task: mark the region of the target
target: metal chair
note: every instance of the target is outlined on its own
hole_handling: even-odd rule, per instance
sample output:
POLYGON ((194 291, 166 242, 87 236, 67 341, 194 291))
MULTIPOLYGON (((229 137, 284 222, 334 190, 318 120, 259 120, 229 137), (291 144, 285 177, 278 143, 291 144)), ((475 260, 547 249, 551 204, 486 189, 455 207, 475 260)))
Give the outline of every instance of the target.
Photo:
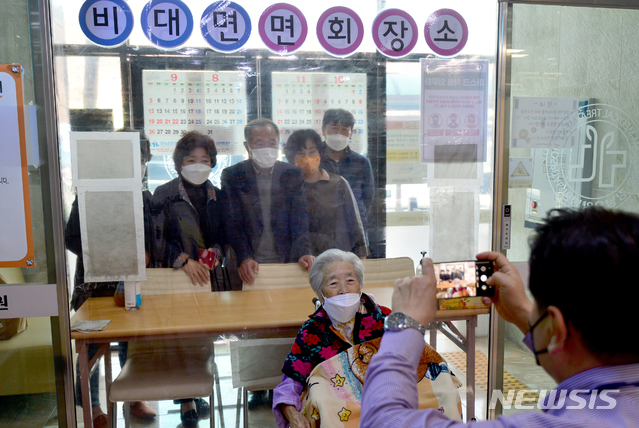
POLYGON ((248 428, 248 391, 272 390, 282 381, 282 366, 296 338, 269 338, 267 339, 255 339, 234 341, 230 343, 230 349, 232 372, 232 382, 233 388, 238 388, 238 395, 236 419, 236 428, 239 428, 241 409, 244 409, 244 427, 248 428))
POLYGON ((124 406, 125 414, 125 426, 130 426, 130 409, 128 403, 135 401, 158 401, 207 396, 210 398, 210 426, 214 428, 214 386, 217 386, 218 404, 222 427, 224 427, 219 382, 219 377, 214 359, 213 339, 190 338, 186 339, 129 342, 129 346, 126 364, 116 379, 112 382, 108 397, 113 406, 113 414, 115 415, 117 402, 122 401, 128 404, 124 406))
MULTIPOLYGON (((210 400, 210 428, 214 428, 214 386, 217 393, 220 424, 224 428, 224 423, 219 375, 214 359, 214 338, 178 338, 169 340, 143 341, 133 341, 129 342, 126 362, 119 375, 112 383, 108 392, 108 398, 112 403, 114 420, 118 401, 126 402, 125 411, 125 425, 129 427, 130 409, 128 403, 135 401, 159 401, 208 396, 210 400)), ((147 269, 147 281, 142 283, 142 295, 159 294, 176 294, 210 292, 210 288, 206 287, 194 286, 184 272, 171 269, 147 269)))

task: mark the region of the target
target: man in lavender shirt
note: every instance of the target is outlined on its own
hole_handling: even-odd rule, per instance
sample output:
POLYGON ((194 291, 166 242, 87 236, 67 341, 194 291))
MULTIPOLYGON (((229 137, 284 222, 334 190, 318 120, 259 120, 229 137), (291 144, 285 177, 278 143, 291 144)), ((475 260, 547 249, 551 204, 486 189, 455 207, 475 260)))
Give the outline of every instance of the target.
MULTIPOLYGON (((537 230, 531 243, 529 288, 534 300, 529 300, 518 272, 503 254, 492 252, 481 253, 476 258, 495 261, 495 272, 487 283, 496 287, 494 298, 484 298, 485 303, 494 303, 501 316, 518 327, 526 336, 524 341, 534 354, 538 362, 559 384, 538 404, 544 412, 526 412, 472 424, 481 427, 639 427, 639 340, 632 334, 636 327, 636 309, 623 306, 623 296, 608 293, 614 281, 609 272, 624 272, 635 277, 639 260, 639 216, 590 207, 584 211, 554 210, 537 230)), ((423 266, 423 276, 396 281, 392 304, 393 311, 405 315, 405 324, 387 323, 379 352, 372 359, 365 378, 362 405, 361 427, 460 427, 466 425, 448 419, 435 409, 417 410, 416 368, 424 345, 423 336, 416 328, 427 325, 434 320, 436 311, 436 283, 432 262, 427 259, 423 266), (414 321, 416 327, 401 328, 414 321)), ((633 290, 629 288, 623 293, 633 300, 633 290)))

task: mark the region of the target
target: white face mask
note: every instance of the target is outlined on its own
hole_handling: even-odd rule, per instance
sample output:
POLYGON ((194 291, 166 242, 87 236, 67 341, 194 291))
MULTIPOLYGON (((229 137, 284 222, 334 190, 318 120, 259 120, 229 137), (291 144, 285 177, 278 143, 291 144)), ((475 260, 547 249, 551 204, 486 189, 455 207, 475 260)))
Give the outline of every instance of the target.
POLYGON ((347 293, 328 298, 324 297, 323 307, 331 319, 331 321, 341 323, 347 322, 353 319, 359 308, 361 297, 361 293, 347 293))
POLYGON ((147 166, 145 163, 144 163, 142 163, 141 166, 141 176, 143 180, 146 172, 147 166))
POLYGON ((195 164, 190 164, 182 167, 181 173, 182 177, 190 183, 194 185, 200 185, 204 183, 208 178, 212 170, 211 166, 200 163, 195 164))
POLYGON ((340 151, 345 149, 348 145, 349 141, 349 137, 341 134, 329 134, 325 136, 326 138, 326 143, 328 147, 335 151, 340 151))
POLYGON ((251 157, 258 167, 263 168, 271 168, 274 164, 277 159, 279 153, 278 149, 274 148, 261 148, 257 149, 251 149, 250 151, 251 157))

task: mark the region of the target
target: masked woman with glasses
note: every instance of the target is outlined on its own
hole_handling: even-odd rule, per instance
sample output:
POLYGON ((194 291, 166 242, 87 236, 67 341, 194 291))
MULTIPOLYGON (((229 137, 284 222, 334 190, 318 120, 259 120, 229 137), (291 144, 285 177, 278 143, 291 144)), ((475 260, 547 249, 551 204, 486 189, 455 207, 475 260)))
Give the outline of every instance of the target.
POLYGON ((302 326, 283 367, 283 381, 274 389, 273 400, 273 412, 279 427, 311 427, 301 412, 301 395, 305 387, 307 377, 318 364, 357 344, 381 337, 384 331, 384 319, 392 310, 375 303, 369 295, 362 293, 364 278, 364 268, 362 262, 355 254, 337 249, 330 249, 317 257, 309 273, 309 283, 323 305, 302 326))

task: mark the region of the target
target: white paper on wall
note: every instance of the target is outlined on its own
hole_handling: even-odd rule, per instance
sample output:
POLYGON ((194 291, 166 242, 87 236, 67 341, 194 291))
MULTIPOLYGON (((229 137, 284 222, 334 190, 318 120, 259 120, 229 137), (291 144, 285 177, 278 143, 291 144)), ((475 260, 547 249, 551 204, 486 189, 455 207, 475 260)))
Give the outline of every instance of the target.
POLYGON ((430 239, 429 246, 429 256, 436 262, 458 261, 465 260, 474 260, 478 247, 477 239, 479 231, 479 204, 478 189, 469 188, 463 189, 448 187, 431 189, 431 214, 429 235, 430 239))
POLYGON ((110 186, 117 185, 129 188, 140 188, 141 178, 140 137, 138 132, 72 132, 70 136, 71 146, 72 168, 75 187, 93 186, 108 182, 110 186))
POLYGON ((78 198, 83 257, 85 272, 85 281, 90 282, 119 281, 139 281, 146 280, 145 262, 143 204, 141 191, 138 184, 138 189, 126 189, 106 186, 96 187, 78 187, 78 198))

